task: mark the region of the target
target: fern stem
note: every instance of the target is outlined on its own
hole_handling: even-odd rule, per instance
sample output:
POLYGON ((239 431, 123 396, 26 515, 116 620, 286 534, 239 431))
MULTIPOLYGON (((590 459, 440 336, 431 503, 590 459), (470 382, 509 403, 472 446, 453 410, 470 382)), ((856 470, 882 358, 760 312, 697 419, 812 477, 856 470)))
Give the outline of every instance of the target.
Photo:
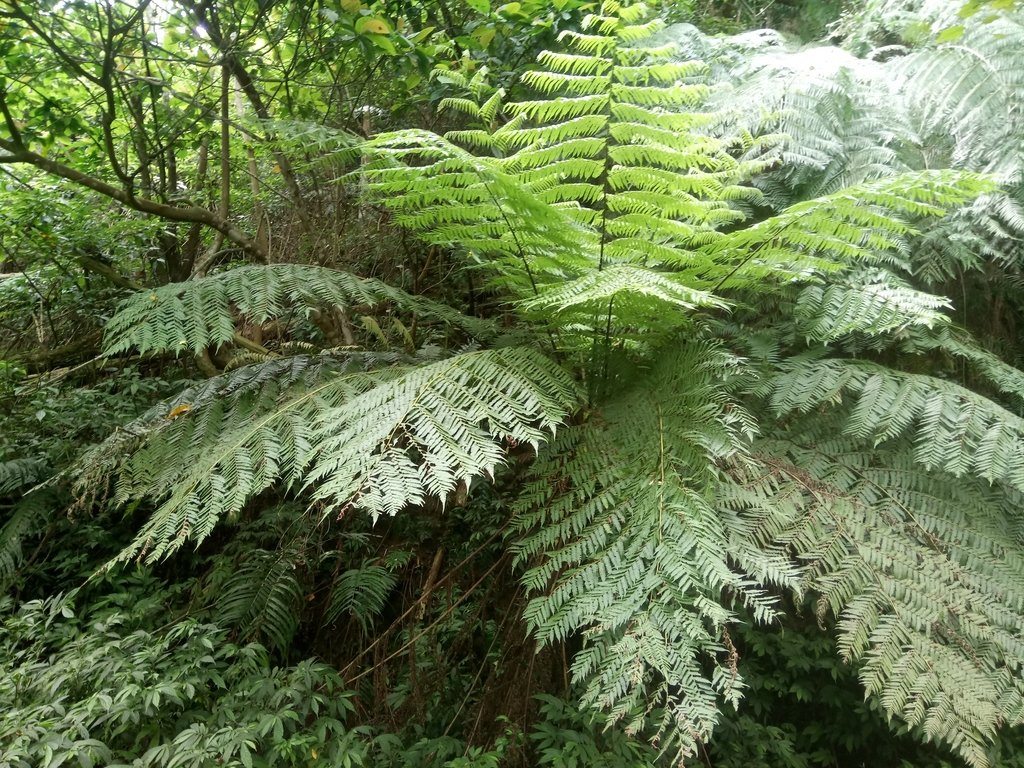
POLYGON ((602 378, 602 384, 607 385, 609 372, 611 341, 611 330, 614 301, 614 296, 609 299, 604 338, 604 356, 602 378))

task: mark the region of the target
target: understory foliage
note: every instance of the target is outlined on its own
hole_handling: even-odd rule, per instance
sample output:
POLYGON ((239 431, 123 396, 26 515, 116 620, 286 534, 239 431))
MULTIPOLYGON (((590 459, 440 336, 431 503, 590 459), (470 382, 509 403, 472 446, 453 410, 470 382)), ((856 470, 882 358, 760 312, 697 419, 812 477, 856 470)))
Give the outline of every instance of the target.
MULTIPOLYGON (((706 759, 717 765, 825 766, 883 756, 893 764, 1007 766, 1024 712, 1024 377, 1012 328, 1020 307, 1021 162, 1019 19, 1011 13, 920 47, 861 59, 827 47, 791 51, 774 35, 709 38, 686 26, 669 26, 648 6, 608 0, 578 9, 579 20, 508 89, 448 70, 444 135, 419 127, 365 136, 282 121, 273 132, 274 169, 311 134, 300 173, 334 175, 329 210, 352 208, 350 227, 424 255, 395 270, 322 259, 314 230, 291 259, 268 260, 270 211, 252 186, 254 239, 235 229, 223 196, 209 249, 185 280, 115 279, 125 292, 104 322, 100 356, 43 376, 0 366, 0 399, 15 403, 0 449, 0 729, 0 757, 13 765, 216 765, 657 766, 706 759), (433 291, 421 291, 435 260, 446 263, 433 291), (73 442, 59 437, 64 418, 78 424, 73 442), (466 279, 464 303, 451 275, 466 279)), ((368 9, 354 28, 372 45, 394 45, 368 9)), ((46 171, 14 134, 0 148, 46 171)), ((20 285, 8 298, 13 309, 36 301, 20 285)), ((224 83, 243 66, 224 48, 224 83)))

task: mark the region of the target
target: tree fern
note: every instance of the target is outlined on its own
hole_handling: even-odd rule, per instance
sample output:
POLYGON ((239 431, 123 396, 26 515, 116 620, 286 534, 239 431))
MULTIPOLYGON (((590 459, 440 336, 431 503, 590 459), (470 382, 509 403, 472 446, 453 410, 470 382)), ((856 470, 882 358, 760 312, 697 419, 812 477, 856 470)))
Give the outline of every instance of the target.
POLYGON ((720 77, 723 85, 715 100, 720 109, 753 133, 781 136, 783 161, 776 171, 756 181, 776 207, 783 207, 796 199, 820 196, 856 184, 913 169, 912 128, 908 116, 894 91, 889 64, 856 58, 831 46, 794 50, 781 45, 737 58, 720 77))
MULTIPOLYGON (((1022 394, 1020 373, 971 342, 947 317, 948 301, 918 289, 915 238, 935 218, 983 193, 998 196, 994 181, 971 172, 932 170, 901 173, 909 140, 871 132, 907 119, 875 120, 861 98, 868 86, 857 78, 804 94, 810 150, 779 142, 785 120, 762 116, 736 127, 713 98, 709 66, 677 59, 675 46, 650 41, 664 26, 642 6, 605 2, 564 39, 570 50, 544 53, 526 81, 532 97, 511 105, 477 87, 473 100, 451 103, 478 123, 446 139, 421 130, 382 134, 359 147, 365 159, 351 178, 427 242, 455 248, 519 311, 526 337, 552 355, 527 347, 474 348, 427 362, 378 356, 300 356, 231 371, 186 393, 122 432, 83 463, 83 487, 114 477, 117 503, 151 498, 159 505, 123 558, 154 560, 207 535, 221 517, 238 514, 254 495, 274 485, 313 503, 317 515, 390 515, 431 502, 441 507, 478 478, 493 478, 510 452, 527 443, 538 453, 515 504, 516 549, 531 598, 525 617, 539 642, 578 641, 571 668, 587 705, 603 708, 632 733, 649 732, 672 757, 692 755, 712 731, 720 704, 739 700, 743 678, 730 633, 738 601, 761 623, 777 615, 780 592, 821 594, 823 610, 838 613, 844 653, 863 662, 863 680, 885 709, 980 766, 995 726, 1019 720, 1019 544, 1014 510, 1024 489, 1020 419, 1004 405, 951 381, 880 365, 875 356, 902 362, 916 352, 948 354, 968 363, 996 391, 1014 398, 1022 394), (786 151, 807 156, 791 178, 775 172, 786 151), (986 519, 968 518, 976 501, 986 519)), ((233 272, 166 291, 169 322, 137 296, 112 326, 110 349, 197 349, 230 340, 236 311, 259 321, 282 309, 385 300, 468 328, 465 322, 353 278, 313 276, 308 290, 292 272, 271 270, 260 293, 245 295, 250 276, 233 272), (185 322, 205 297, 213 304, 216 327, 185 322), (125 330, 135 316, 146 330, 125 330)), ((351 600, 360 579, 372 580, 367 615, 383 602, 388 579, 366 562, 337 584, 329 615, 358 614, 351 600)))
MULTIPOLYGON (((644 730, 652 712, 660 744, 677 755, 692 753, 714 724, 719 700, 736 700, 741 683, 729 656, 729 600, 744 599, 764 621, 776 610, 764 587, 806 589, 800 564, 774 536, 785 524, 782 506, 775 520, 714 508, 716 494, 729 495, 729 477, 716 475, 717 465, 758 466, 743 448, 756 428, 723 381, 761 375, 759 371, 712 365, 716 354, 698 344, 680 358, 677 328, 688 324, 690 334, 714 333, 721 323, 708 318, 740 303, 773 308, 777 328, 790 324, 800 339, 849 343, 859 337, 874 337, 877 348, 896 345, 909 334, 935 338, 949 326, 946 300, 916 290, 906 279, 913 268, 908 249, 920 223, 995 187, 989 179, 944 170, 891 175, 893 151, 851 139, 848 156, 833 162, 825 144, 813 169, 827 176, 814 188, 829 195, 785 206, 779 214, 743 228, 744 207, 761 198, 741 182, 772 166, 771 140, 722 130, 723 116, 696 111, 709 89, 696 80, 706 68, 673 61, 671 47, 636 44, 659 25, 642 23, 642 8, 605 3, 583 32, 568 34, 571 52, 543 54, 529 84, 549 97, 506 106, 511 119, 485 137, 476 130, 470 143, 495 157, 473 157, 430 135, 399 133, 380 138, 366 147, 378 159, 382 148, 401 145, 404 155, 386 154, 386 176, 372 177, 367 188, 428 239, 458 240, 482 263, 521 261, 520 279, 508 281, 527 317, 557 327, 556 344, 581 357, 589 378, 621 376, 622 390, 605 381, 586 424, 571 429, 542 453, 519 504, 520 556, 531 565, 524 580, 536 594, 525 615, 542 643, 581 634, 585 645, 572 664, 586 703, 606 709, 632 731, 644 730), (486 198, 484 178, 496 178, 508 193, 508 208, 475 221, 471 207, 486 198), (572 229, 577 243, 567 258, 562 241, 543 246, 544 237, 572 229), (428 191, 440 171, 451 176, 444 195, 428 191), (420 145, 427 157, 444 156, 444 165, 413 163, 420 145), (849 175, 847 164, 860 151, 864 171, 849 175), (574 343, 573 336, 605 340, 594 348, 574 343), (529 249, 514 247, 520 227, 529 249), (527 216, 524 196, 538 212, 527 216), (836 189, 856 177, 856 187, 836 189)), ((929 437, 949 437, 922 409, 944 393, 942 381, 917 380, 918 410, 905 411, 892 396, 852 424, 881 437, 899 434, 919 415, 929 437)), ((829 402, 824 385, 794 380, 784 388, 816 405, 829 402)), ((973 724, 962 720, 936 736, 962 741, 973 724)), ((770 374, 764 387, 777 389, 801 359, 770 374)), ((831 361, 814 359, 806 375, 826 378, 831 361)), ((1008 471, 1019 464, 1007 444, 999 447, 1008 471)), ((952 459, 934 462, 922 456, 923 467, 955 469, 952 459)), ((877 125, 866 118, 855 130, 868 137, 877 125)), ((1007 414, 979 395, 996 420, 1007 414)), ((967 399, 947 402, 947 412, 959 412, 967 399)), ((847 124, 836 117, 836 136, 847 124)))

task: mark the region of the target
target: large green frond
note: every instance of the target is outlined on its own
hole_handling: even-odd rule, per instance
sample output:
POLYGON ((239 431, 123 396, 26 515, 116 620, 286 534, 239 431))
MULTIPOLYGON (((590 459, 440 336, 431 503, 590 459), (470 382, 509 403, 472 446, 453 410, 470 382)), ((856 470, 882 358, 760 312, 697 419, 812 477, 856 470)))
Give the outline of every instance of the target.
POLYGON ((1024 125, 1018 106, 1024 91, 1024 73, 1020 65, 1020 51, 1024 41, 1024 20, 1018 15, 1008 14, 985 24, 966 25, 964 36, 955 42, 916 52, 894 62, 893 70, 922 146, 922 152, 931 162, 996 174, 1009 181, 1020 182, 1024 158, 1020 151, 1020 138, 1024 125))
POLYGON ((208 347, 230 343, 236 335, 236 325, 240 317, 259 324, 294 311, 305 317, 314 310, 335 307, 347 309, 357 306, 371 307, 386 304, 461 328, 474 335, 487 335, 487 323, 465 316, 448 306, 422 297, 412 295, 377 280, 312 265, 273 264, 243 266, 210 276, 137 292, 124 301, 105 328, 105 353, 114 355, 134 348, 140 352, 198 352, 208 347))
POLYGON ((866 692, 878 700, 887 714, 901 719, 929 740, 943 741, 972 766, 988 765, 987 752, 998 726, 1020 723, 1024 712, 1024 685, 1019 674, 1024 662, 1024 562, 1021 557, 1024 523, 1019 512, 1022 496, 976 480, 922 469, 906 440, 874 448, 860 439, 838 436, 842 423, 801 420, 783 434, 755 446, 754 463, 737 472, 720 493, 721 504, 758 525, 761 541, 793 554, 806 567, 805 586, 820 595, 819 612, 838 616, 839 648, 846 659, 858 661, 866 692))
POLYGON ((367 560, 357 567, 348 569, 339 574, 334 580, 323 620, 324 626, 332 626, 341 619, 350 618, 356 622, 363 633, 368 634, 374 618, 380 614, 398 581, 393 571, 395 565, 402 560, 390 552, 384 564, 367 560))
POLYGON ((356 506, 374 514, 391 513, 435 495, 443 502, 458 483, 495 472, 509 448, 520 443, 540 444, 575 407, 577 396, 574 384, 558 366, 530 349, 508 349, 464 353, 437 363, 399 365, 397 355, 357 355, 288 358, 239 369, 207 382, 144 416, 85 457, 79 468, 79 490, 86 492, 114 476, 118 504, 145 497, 161 502, 133 542, 118 557, 119 561, 141 556, 149 563, 169 554, 188 541, 201 542, 222 518, 238 514, 253 496, 279 482, 293 488, 316 483, 315 498, 327 500, 334 509, 356 506))
POLYGON ((942 470, 956 476, 973 475, 1024 491, 1024 420, 996 403, 958 384, 930 376, 896 371, 867 361, 822 359, 819 353, 796 358, 784 365, 782 372, 770 381, 771 407, 780 416, 793 411, 804 413, 819 408, 848 403, 852 406, 845 419, 843 430, 845 434, 879 444, 908 434, 915 440, 915 459, 926 469, 942 470))
POLYGON ((861 269, 835 276, 826 283, 807 287, 801 291, 794 308, 794 315, 800 331, 809 339, 827 342, 856 332, 872 336, 897 334, 911 327, 937 328, 948 323, 950 318, 941 311, 952 307, 947 299, 916 290, 886 270, 861 269))
POLYGON ((760 586, 730 568, 726 542, 744 536, 713 510, 708 493, 714 479, 714 463, 740 452, 748 427, 741 409, 720 389, 717 379, 733 364, 712 346, 687 345, 665 352, 656 372, 558 439, 542 453, 519 500, 516 528, 524 535, 517 547, 519 562, 529 566, 523 580, 534 595, 524 615, 541 643, 582 635, 584 646, 571 665, 575 678, 585 686, 584 703, 606 710, 633 732, 644 729, 646 716, 654 710, 661 746, 672 753, 691 754, 713 728, 721 698, 735 701, 742 683, 728 660, 729 599, 745 600, 763 620, 775 610, 760 586))
POLYGON ((519 347, 464 353, 439 362, 405 371, 325 412, 316 435, 311 467, 304 482, 314 487, 314 496, 340 513, 351 507, 363 508, 373 515, 395 514, 408 505, 418 505, 433 497, 444 503, 462 482, 467 487, 478 477, 492 478, 510 449, 526 443, 537 450, 576 407, 579 394, 569 375, 538 352, 519 347))
POLYGON ((23 458, 21 459, 12 459, 0 462, 0 498, 10 495, 30 484, 40 481, 45 475, 47 465, 44 460, 32 458, 23 458))
POLYGON ((58 501, 49 489, 44 488, 31 491, 15 502, 7 512, 0 508, 5 517, 0 528, 0 593, 2 593, 17 574, 26 557, 22 544, 27 537, 40 535, 53 518, 58 508, 58 501))
POLYGON ((992 181, 977 175, 952 171, 924 171, 860 184, 820 198, 794 204, 780 214, 725 236, 704 247, 702 252, 720 264, 734 264, 721 287, 743 287, 765 279, 806 279, 814 273, 834 271, 857 264, 901 263, 907 237, 915 232, 909 220, 927 216, 939 216, 949 209, 995 187, 992 181))
POLYGON ((305 594, 300 580, 301 554, 293 545, 270 551, 256 548, 248 551, 227 580, 221 585, 213 607, 219 624, 235 629, 245 641, 265 641, 270 646, 283 651, 288 649, 297 629, 305 594))

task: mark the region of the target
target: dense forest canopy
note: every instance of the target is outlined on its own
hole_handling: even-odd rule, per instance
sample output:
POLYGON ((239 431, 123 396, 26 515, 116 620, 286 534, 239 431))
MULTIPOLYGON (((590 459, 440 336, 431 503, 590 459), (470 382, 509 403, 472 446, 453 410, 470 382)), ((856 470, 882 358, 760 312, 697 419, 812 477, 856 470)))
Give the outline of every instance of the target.
POLYGON ((562 0, 395 2, 354 0, 0 0, 0 766, 46 766, 554 766, 1024 766, 1024 350, 1017 336, 1024 313, 1024 11, 1013 1, 870 0, 866 3, 562 0))

